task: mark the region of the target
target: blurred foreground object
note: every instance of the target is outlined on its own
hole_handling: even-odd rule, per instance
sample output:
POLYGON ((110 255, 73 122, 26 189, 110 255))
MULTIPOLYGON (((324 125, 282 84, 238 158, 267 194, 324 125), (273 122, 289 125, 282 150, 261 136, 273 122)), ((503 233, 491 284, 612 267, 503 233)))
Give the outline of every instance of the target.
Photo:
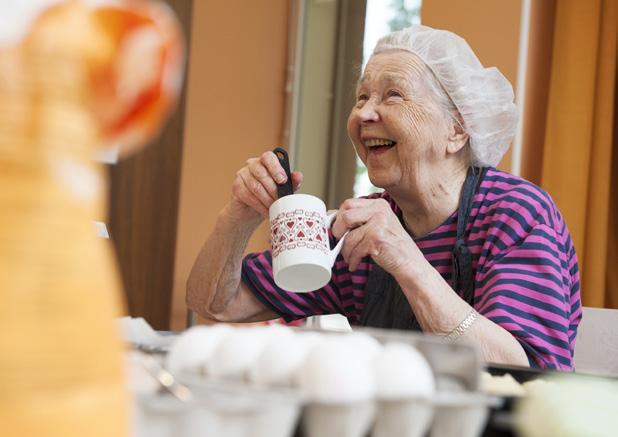
POLYGON ((575 437, 583 436, 606 437, 612 437, 617 435, 618 423, 618 416, 615 409, 618 404, 618 382, 614 379, 593 378, 589 376, 565 375, 550 379, 544 384, 539 384, 531 391, 527 397, 522 399, 516 412, 516 423, 518 434, 524 437, 544 437, 548 436, 575 437))
POLYGON ((181 84, 184 55, 180 28, 171 10, 164 3, 133 0, 22 0, 0 5, 0 19, 15 28, 17 37, 0 39, 0 302, 0 420, 3 436, 121 436, 129 434, 127 391, 122 373, 121 343, 113 318, 121 313, 120 286, 108 241, 96 237, 93 220, 104 217, 106 184, 103 169, 91 159, 97 149, 114 146, 125 156, 155 137, 176 101, 181 84), (7 19, 16 10, 29 12, 31 17, 16 26, 7 19))

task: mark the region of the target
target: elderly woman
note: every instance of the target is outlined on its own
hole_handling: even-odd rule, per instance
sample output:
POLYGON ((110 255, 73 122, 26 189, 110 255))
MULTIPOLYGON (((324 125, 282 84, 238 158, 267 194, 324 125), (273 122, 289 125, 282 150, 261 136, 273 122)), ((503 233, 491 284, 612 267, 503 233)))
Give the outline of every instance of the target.
MULTIPOLYGON (((242 257, 247 241, 277 197, 276 185, 287 179, 273 152, 248 160, 234 181, 230 203, 221 211, 216 227, 201 251, 188 282, 187 304, 202 316, 219 321, 256 321, 282 317, 289 321, 317 314, 342 313, 354 325, 420 330, 452 339, 465 338, 478 344, 488 362, 572 370, 575 335, 581 315, 579 279, 576 254, 564 220, 549 195, 531 183, 494 168, 507 149, 516 129, 516 113, 511 86, 496 68, 484 68, 465 41, 452 33, 417 25, 381 38, 358 81, 355 104, 348 119, 348 133, 375 186, 385 189, 381 194, 344 201, 331 231, 335 239, 350 231, 333 270, 332 280, 323 289, 301 294, 287 292, 274 285, 270 251, 242 257)), ((292 183, 298 189, 303 175, 293 172, 292 183)))

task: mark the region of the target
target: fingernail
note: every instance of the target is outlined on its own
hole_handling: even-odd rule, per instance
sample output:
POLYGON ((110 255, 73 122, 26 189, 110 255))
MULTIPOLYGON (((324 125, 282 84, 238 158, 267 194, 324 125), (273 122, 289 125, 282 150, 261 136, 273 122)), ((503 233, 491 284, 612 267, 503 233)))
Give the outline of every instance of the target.
POLYGON ((283 174, 281 173, 276 175, 276 179, 277 183, 284 183, 286 180, 286 176, 283 174))

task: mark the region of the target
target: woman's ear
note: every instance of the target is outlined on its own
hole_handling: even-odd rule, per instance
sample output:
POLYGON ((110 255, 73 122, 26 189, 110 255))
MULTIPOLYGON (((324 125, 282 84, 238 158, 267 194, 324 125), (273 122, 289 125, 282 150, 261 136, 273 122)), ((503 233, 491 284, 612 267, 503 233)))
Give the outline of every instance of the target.
POLYGON ((456 115, 452 118, 452 121, 450 125, 447 146, 447 153, 451 154, 455 154, 459 152, 467 143, 469 139, 469 135, 465 132, 459 119, 458 119, 456 115))

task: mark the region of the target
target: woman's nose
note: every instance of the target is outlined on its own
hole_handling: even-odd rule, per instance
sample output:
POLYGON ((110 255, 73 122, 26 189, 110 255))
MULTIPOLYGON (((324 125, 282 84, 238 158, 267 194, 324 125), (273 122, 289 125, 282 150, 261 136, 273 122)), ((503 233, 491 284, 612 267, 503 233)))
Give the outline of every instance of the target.
POLYGON ((369 99, 360 109, 359 113, 359 117, 362 122, 374 122, 380 119, 379 113, 377 111, 376 104, 373 99, 369 99))

